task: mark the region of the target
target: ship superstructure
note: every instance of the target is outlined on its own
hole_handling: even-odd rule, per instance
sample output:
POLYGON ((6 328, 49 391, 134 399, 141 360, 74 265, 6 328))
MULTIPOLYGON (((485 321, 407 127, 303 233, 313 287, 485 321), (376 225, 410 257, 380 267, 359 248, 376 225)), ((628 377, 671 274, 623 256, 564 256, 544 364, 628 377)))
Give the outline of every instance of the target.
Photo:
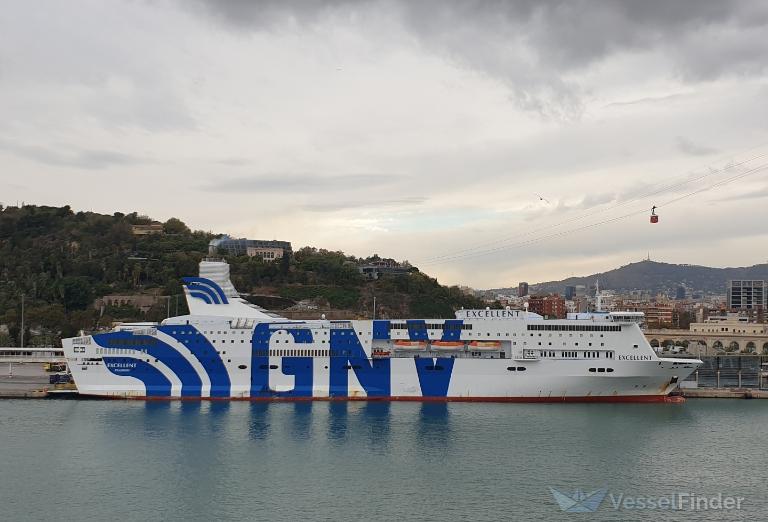
POLYGON ((229 279, 229 266, 224 262, 203 261, 199 277, 185 278, 185 293, 191 314, 167 319, 159 324, 122 324, 112 331, 62 340, 64 352, 80 394, 125 398, 195 398, 260 400, 339 399, 523 401, 663 401, 678 384, 703 363, 697 359, 659 358, 646 340, 635 317, 624 314, 602 314, 563 320, 547 320, 525 310, 457 310, 455 319, 331 320, 289 320, 250 304, 239 296, 229 279))

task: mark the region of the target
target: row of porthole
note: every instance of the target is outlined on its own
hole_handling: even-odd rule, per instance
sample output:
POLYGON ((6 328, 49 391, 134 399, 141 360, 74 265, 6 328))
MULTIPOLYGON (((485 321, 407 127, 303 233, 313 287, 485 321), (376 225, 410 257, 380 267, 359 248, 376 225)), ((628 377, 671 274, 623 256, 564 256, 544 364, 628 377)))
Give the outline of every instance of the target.
POLYGON ((515 367, 511 366, 506 368, 509 371, 526 371, 527 368, 525 367, 519 366, 521 367, 515 367))
POLYGON ((614 369, 612 368, 596 368, 592 367, 594 368, 589 368, 589 372, 594 372, 603 373, 607 372, 609 373, 614 372, 614 369))
MULTIPOLYGON (((280 366, 272 364, 270 365, 263 364, 258 367, 261 369, 278 369, 280 366)), ((341 368, 346 369, 361 369, 361 365, 346 365, 341 368)), ((441 366, 427 366, 426 369, 429 370, 441 370, 444 368, 441 366)), ((242 364, 237 367, 242 370, 247 369, 247 365, 242 364)), ((285 366, 285 368, 290 368, 290 366, 285 366)), ((328 365, 323 368, 328 369, 328 365)), ((308 365, 307 368, 311 368, 308 365)))

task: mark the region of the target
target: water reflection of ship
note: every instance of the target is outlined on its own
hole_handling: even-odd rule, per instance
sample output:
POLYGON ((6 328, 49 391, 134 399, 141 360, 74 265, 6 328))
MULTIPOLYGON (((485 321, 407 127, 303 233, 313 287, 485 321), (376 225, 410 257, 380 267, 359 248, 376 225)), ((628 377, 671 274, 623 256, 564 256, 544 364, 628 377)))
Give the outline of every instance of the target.
MULTIPOLYGON (((298 441, 302 442, 310 440, 312 434, 313 412, 313 405, 311 402, 299 401, 292 404, 293 417, 289 421, 291 437, 298 441)), ((287 408, 282 409, 287 411, 287 408)))
POLYGON ((252 402, 250 405, 250 419, 248 429, 249 437, 253 440, 262 440, 268 437, 271 431, 270 416, 270 404, 259 402, 252 402))
POLYGON ((348 408, 357 404, 344 401, 329 401, 328 406, 327 435, 328 440, 334 442, 346 442, 348 431, 348 408))
POLYGON ((361 413, 360 419, 367 436, 367 440, 370 451, 379 454, 388 454, 391 437, 391 413, 392 403, 388 401, 374 401, 364 403, 361 413))
POLYGON ((416 438, 417 447, 424 449, 427 455, 436 456, 436 451, 441 455, 445 454, 445 449, 449 446, 451 438, 450 404, 441 402, 426 402, 420 404, 419 413, 417 420, 416 438))

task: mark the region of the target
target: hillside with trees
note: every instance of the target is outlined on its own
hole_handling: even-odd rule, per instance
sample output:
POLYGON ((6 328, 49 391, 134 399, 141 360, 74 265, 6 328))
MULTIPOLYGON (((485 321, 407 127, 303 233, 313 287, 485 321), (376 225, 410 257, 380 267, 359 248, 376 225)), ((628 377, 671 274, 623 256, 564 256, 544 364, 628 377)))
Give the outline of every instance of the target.
POLYGON ((566 286, 584 285, 588 287, 599 279, 601 288, 619 291, 644 290, 653 293, 673 293, 679 285, 700 292, 712 294, 725 294, 727 281, 733 279, 751 279, 764 280, 768 279, 768 264, 761 264, 748 267, 737 267, 719 268, 685 264, 675 264, 644 260, 605 272, 579 277, 572 277, 564 280, 540 283, 531 286, 532 291, 547 293, 563 293, 566 286))
MULTIPOLYGON (((78 331, 110 327, 114 321, 161 320, 169 313, 187 313, 180 282, 182 276, 197 275, 199 261, 207 256, 209 240, 218 235, 200 231, 191 231, 180 219, 172 218, 162 224, 162 234, 133 235, 133 226, 153 224, 152 218, 135 213, 106 215, 90 212, 77 212, 68 207, 25 206, 0 208, 0 345, 18 345, 20 340, 22 294, 25 306, 25 345, 57 345, 61 337, 76 335, 78 331), (94 307, 95 299, 110 295, 140 295, 155 296, 156 305, 145 311, 126 305, 94 307)), ((374 294, 377 302, 377 315, 383 317, 452 317, 456 308, 482 306, 479 300, 464 294, 456 287, 448 288, 415 269, 403 276, 384 277, 376 281, 366 281, 357 270, 357 264, 367 260, 312 247, 302 247, 283 261, 267 262, 258 257, 228 256, 233 283, 241 292, 258 294, 254 302, 274 296, 274 302, 289 304, 309 298, 333 309, 346 310, 358 317, 370 317, 374 294)))
MULTIPOLYGON (((540 294, 556 293, 563 294, 566 287, 582 285, 593 290, 597 279, 602 290, 614 290, 620 292, 627 292, 635 290, 645 291, 654 294, 674 295, 677 288, 681 286, 694 293, 725 295, 727 280, 768 280, 768 264, 760 264, 747 267, 732 267, 722 268, 685 264, 675 264, 644 260, 611 270, 586 276, 571 277, 563 280, 530 284, 530 292, 540 294)), ((490 293, 517 294, 517 286, 486 290, 490 293)))

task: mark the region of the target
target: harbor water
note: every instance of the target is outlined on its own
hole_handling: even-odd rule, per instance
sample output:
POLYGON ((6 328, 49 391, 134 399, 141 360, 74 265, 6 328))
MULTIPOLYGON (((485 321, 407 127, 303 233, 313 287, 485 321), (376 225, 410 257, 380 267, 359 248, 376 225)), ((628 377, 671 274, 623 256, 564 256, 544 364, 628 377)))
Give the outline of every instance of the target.
POLYGON ((531 404, 336 402, 296 403, 87 401, 69 400, 0 400, 0 520, 137 520, 489 520, 761 520, 768 516, 767 461, 763 447, 768 421, 768 401, 701 399, 679 404, 531 404), (563 512, 552 489, 569 494, 606 490, 599 505, 585 503, 587 513, 563 512), (657 508, 680 494, 706 499, 695 510, 686 502, 681 509, 657 508), (738 507, 723 508, 729 498, 740 498, 738 507))

